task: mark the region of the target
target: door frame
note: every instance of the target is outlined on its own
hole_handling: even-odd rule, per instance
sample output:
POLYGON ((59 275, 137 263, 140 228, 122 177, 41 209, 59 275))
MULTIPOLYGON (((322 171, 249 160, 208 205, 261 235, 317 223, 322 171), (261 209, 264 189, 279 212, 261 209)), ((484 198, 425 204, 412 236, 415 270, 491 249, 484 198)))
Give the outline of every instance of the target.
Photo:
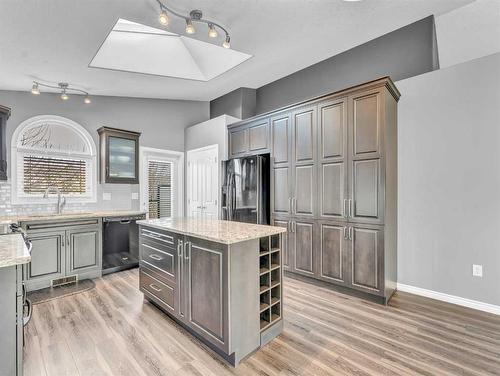
MULTIPOLYGON (((218 191, 217 202, 217 219, 221 219, 221 194, 222 196, 221 187, 221 157, 219 151, 219 143, 210 145, 186 151, 186 187, 190 186, 190 176, 188 172, 189 167, 188 164, 190 160, 190 156, 194 153, 211 150, 213 149, 217 157, 217 187, 218 191)), ((188 212, 188 202, 189 196, 186 189, 186 193, 185 208, 187 214, 188 212)))
POLYGON ((140 188, 140 209, 148 212, 147 216, 149 219, 148 194, 147 184, 148 178, 148 170, 145 164, 149 157, 158 158, 159 160, 163 160, 171 162, 174 164, 174 172, 172 175, 174 185, 173 196, 174 217, 184 217, 184 153, 170 150, 140 146, 139 150, 140 152, 139 175, 141 177, 139 186, 140 188))

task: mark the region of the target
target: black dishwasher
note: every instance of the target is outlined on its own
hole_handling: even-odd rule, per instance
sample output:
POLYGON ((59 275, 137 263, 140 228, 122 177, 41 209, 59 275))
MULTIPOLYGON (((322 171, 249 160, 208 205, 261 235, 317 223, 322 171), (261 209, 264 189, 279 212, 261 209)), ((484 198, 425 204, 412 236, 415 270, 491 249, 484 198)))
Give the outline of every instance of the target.
POLYGON ((105 217, 103 221, 103 242, 102 273, 107 274, 139 266, 139 233, 138 226, 136 222, 138 220, 145 219, 145 214, 139 215, 116 217, 105 217))

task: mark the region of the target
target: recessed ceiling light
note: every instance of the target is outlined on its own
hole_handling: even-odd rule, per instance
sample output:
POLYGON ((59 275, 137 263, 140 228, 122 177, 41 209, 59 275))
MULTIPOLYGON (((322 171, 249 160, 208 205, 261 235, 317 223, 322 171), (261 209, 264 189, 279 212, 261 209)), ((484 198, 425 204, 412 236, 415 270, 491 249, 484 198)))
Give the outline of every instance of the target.
POLYGON ((363 0, 344 0, 342 1, 349 2, 358 2, 363 0))

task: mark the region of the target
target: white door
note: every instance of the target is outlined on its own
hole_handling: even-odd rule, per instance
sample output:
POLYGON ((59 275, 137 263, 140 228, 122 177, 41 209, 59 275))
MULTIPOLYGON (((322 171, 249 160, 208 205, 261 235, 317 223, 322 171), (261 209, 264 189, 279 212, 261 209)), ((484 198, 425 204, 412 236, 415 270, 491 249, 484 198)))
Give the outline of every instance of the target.
POLYGON ((141 177, 140 184, 142 209, 148 212, 148 218, 169 218, 183 216, 183 161, 184 153, 151 148, 141 147, 141 177))
POLYGON ((208 218, 219 219, 218 203, 219 195, 219 173, 218 144, 203 148, 192 150, 187 152, 187 208, 188 216, 199 218, 208 218))

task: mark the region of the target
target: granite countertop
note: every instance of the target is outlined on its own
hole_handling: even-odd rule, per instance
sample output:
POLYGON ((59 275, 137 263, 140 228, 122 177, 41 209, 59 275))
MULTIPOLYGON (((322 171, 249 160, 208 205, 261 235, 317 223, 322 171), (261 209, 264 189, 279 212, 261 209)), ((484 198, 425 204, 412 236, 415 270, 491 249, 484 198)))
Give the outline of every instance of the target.
POLYGON ((58 214, 54 213, 33 214, 8 216, 0 216, 0 224, 4 224, 35 221, 66 220, 89 218, 114 217, 127 216, 131 216, 145 214, 143 211, 128 211, 117 210, 113 211, 103 211, 81 212, 70 212, 58 214))
POLYGON ((21 234, 8 234, 6 235, 0 235, 0 268, 12 266, 21 264, 25 264, 31 261, 31 257, 29 253, 23 238, 21 234))
POLYGON ((138 224, 152 227, 176 233, 195 237, 224 244, 231 244, 286 232, 285 228, 273 226, 261 225, 229 221, 209 219, 183 218, 174 218, 172 219, 159 219, 143 220, 137 221, 138 224))

